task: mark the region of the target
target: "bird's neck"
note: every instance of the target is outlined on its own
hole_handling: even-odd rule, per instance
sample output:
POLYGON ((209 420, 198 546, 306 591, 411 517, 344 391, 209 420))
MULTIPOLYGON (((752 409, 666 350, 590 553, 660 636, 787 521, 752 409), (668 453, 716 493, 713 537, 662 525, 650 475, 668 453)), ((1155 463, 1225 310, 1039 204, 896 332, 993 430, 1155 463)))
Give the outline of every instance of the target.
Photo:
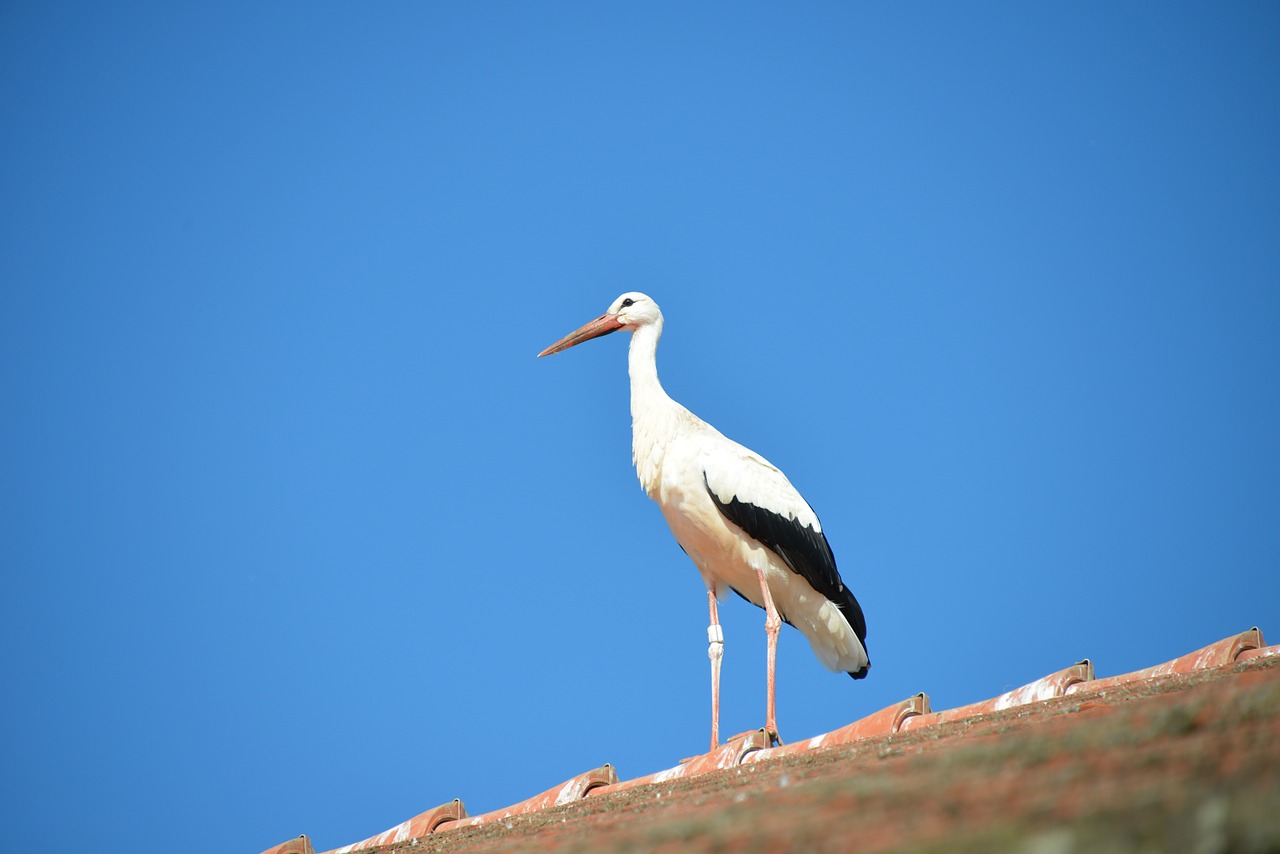
POLYGON ((656 364, 656 351, 661 332, 661 325, 653 324, 639 328, 633 333, 629 348, 629 370, 633 419, 636 415, 637 410, 653 403, 670 400, 663 389, 658 378, 656 364))
POLYGON ((661 324, 643 326, 632 334, 629 350, 629 365, 633 438, 633 459, 642 487, 652 496, 658 484, 667 442, 673 434, 680 407, 667 395, 658 378, 656 364, 656 351, 661 332, 661 324))

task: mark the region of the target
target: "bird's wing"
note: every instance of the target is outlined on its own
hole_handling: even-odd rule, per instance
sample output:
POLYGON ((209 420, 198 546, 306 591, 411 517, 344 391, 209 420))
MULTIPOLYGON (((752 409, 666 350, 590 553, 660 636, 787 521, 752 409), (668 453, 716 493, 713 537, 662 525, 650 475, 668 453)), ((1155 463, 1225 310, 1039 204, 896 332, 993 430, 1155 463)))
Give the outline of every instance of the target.
POLYGON ((747 448, 727 440, 718 449, 703 458, 704 484, 713 502, 724 517, 780 557, 788 567, 806 580, 815 591, 837 604, 860 639, 866 641, 866 624, 861 608, 839 575, 832 551, 813 510, 780 470, 747 448))

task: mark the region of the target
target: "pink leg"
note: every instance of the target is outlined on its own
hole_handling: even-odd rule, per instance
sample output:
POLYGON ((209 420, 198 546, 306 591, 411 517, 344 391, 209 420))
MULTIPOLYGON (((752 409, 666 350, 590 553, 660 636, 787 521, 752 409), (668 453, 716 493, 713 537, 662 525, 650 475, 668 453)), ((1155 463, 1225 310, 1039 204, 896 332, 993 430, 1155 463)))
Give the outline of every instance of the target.
POLYGON ((757 570, 766 611, 767 657, 767 691, 765 728, 768 735, 781 743, 776 724, 775 686, 776 651, 778 637, 782 621, 777 611, 762 570, 757 570))
POLYGON ((719 745, 719 707, 721 662, 723 655, 723 633, 719 622, 717 601, 714 589, 708 589, 710 620, 708 631, 709 648, 708 652, 711 663, 712 714, 711 737, 711 749, 715 750, 719 745))

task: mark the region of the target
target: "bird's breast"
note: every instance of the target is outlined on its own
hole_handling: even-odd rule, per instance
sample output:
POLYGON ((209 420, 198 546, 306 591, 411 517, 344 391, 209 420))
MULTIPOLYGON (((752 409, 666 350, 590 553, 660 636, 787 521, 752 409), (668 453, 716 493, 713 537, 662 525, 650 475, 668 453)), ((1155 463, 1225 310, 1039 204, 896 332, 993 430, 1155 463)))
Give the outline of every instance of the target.
POLYGON ((667 469, 672 466, 671 459, 682 460, 688 456, 690 442, 687 434, 692 422, 696 421, 684 408, 667 399, 662 405, 633 406, 632 430, 633 434, 633 460, 641 486, 650 497, 658 500, 665 481, 671 480, 667 469))

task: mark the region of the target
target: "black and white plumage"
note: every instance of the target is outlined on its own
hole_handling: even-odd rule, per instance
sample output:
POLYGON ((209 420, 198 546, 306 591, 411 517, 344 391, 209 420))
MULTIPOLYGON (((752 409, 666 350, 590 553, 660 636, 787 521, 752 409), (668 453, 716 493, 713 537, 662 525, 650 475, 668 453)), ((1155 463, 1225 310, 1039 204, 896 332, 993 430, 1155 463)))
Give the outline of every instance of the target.
POLYGON ((824 665, 858 679, 866 675, 870 664, 866 649, 866 622, 860 605, 841 578, 817 515, 777 467, 702 421, 666 394, 657 377, 656 350, 664 319, 655 301, 636 291, 618 297, 607 312, 544 350, 539 356, 550 355, 590 339, 622 329, 632 332, 629 354, 634 465, 644 491, 657 502, 679 544, 697 566, 706 585, 711 622, 708 631, 712 669, 712 747, 718 744, 719 674, 724 642, 717 611, 719 599, 731 590, 765 610, 768 645, 766 729, 777 737, 774 693, 777 634, 783 620, 803 633, 824 665))

